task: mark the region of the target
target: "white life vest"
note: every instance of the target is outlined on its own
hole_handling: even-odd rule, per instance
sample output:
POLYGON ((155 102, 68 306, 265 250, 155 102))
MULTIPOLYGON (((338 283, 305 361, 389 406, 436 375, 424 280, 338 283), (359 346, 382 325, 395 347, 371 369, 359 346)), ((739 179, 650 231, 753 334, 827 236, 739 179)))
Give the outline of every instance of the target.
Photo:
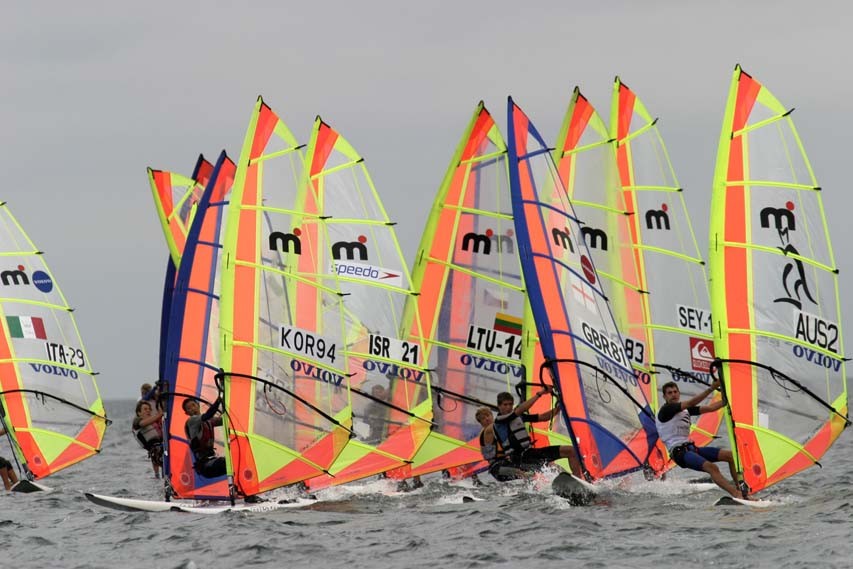
POLYGON ((683 409, 675 414, 669 421, 661 422, 659 418, 659 413, 655 415, 655 422, 659 436, 665 445, 668 451, 682 444, 689 442, 691 423, 690 415, 688 409, 683 409))

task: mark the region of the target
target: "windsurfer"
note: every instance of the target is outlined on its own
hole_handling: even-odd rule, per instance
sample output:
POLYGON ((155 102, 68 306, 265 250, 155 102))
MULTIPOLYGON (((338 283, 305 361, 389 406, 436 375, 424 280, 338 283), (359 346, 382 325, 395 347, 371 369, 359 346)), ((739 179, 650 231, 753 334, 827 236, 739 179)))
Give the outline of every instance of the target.
MULTIPOLYGON (((11 463, 3 457, 0 457, 0 477, 6 490, 9 491, 13 485, 18 482, 18 477, 11 463)), ((2 427, 0 427, 0 436, 6 435, 6 430, 2 427)))
POLYGON ((722 399, 706 405, 698 405, 719 387, 719 380, 712 382, 708 388, 685 402, 680 402, 680 391, 676 382, 668 382, 662 386, 662 392, 666 402, 659 411, 656 418, 657 429, 660 437, 666 446, 674 462, 680 467, 708 473, 716 484, 735 498, 746 498, 734 483, 727 480, 714 462, 724 461, 728 463, 733 480, 737 480, 733 458, 731 451, 710 446, 698 447, 689 440, 691 417, 721 409, 726 402, 722 399))
POLYGON ((365 441, 370 444, 375 444, 383 440, 386 427, 387 429, 389 407, 385 403, 388 399, 388 391, 383 385, 374 385, 371 391, 371 396, 376 399, 370 402, 366 407, 364 413, 365 417, 365 421, 369 429, 368 435, 365 441))
POLYGON ((152 413, 152 406, 150 402, 145 400, 140 400, 137 404, 135 409, 136 415, 132 423, 132 429, 136 437, 148 453, 152 466, 155 478, 159 478, 163 455, 163 442, 162 411, 158 409, 156 413, 152 413))
POLYGON ((214 428, 222 425, 221 415, 217 415, 222 401, 218 398, 202 415, 198 401, 191 399, 185 399, 182 404, 182 408, 188 416, 185 426, 185 431, 190 444, 194 460, 194 469, 200 475, 206 478, 217 478, 226 474, 226 462, 224 457, 216 457, 214 443, 214 428))
MULTIPOLYGON (((220 410, 222 400, 218 398, 202 415, 200 412, 200 406, 197 400, 191 399, 184 399, 182 407, 188 418, 185 424, 185 432, 189 441, 194 460, 194 470, 201 476, 207 478, 216 478, 225 475, 227 471, 225 457, 216 457, 214 445, 214 428, 222 425, 222 416, 217 414, 220 410)), ((255 495, 246 495, 243 500, 247 503, 256 503, 266 501, 255 495)))
POLYGON ((538 448, 533 447, 525 423, 547 421, 553 418, 558 410, 557 406, 543 413, 531 414, 526 413, 541 396, 551 392, 550 388, 545 388, 513 409, 514 400, 511 394, 504 392, 498 394, 497 401, 499 414, 493 418, 491 409, 487 407, 478 408, 475 418, 483 428, 480 434, 481 452, 490 465, 489 472, 499 481, 503 481, 530 476, 530 472, 542 467, 546 463, 563 458, 567 458, 573 474, 580 477, 581 473, 580 463, 572 446, 560 446, 556 445, 538 448))

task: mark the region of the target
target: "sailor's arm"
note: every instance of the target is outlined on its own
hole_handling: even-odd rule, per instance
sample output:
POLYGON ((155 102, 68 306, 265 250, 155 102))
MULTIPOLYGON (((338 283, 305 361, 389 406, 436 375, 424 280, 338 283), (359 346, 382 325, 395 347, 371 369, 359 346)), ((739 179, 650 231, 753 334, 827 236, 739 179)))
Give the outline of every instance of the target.
POLYGON ((714 392, 719 386, 719 380, 715 380, 709 387, 695 396, 685 402, 681 402, 681 410, 696 406, 714 392))
POLYGON ((490 445, 494 444, 495 438, 494 433, 494 429, 491 424, 483 429, 482 433, 482 437, 483 445, 490 445))
POLYGON ((551 389, 546 387, 541 390, 536 394, 532 397, 525 401, 515 408, 514 413, 519 416, 527 412, 535 403, 541 396, 551 392, 551 389))
POLYGON ((712 412, 724 407, 726 403, 723 399, 714 402, 708 405, 700 406, 699 409, 700 414, 712 412))
POLYGON ((221 399, 217 398, 213 404, 204 412, 201 417, 202 421, 207 421, 213 418, 214 416, 219 410, 221 403, 221 399))
POLYGON ((552 419, 557 413, 559 408, 559 401, 553 408, 548 411, 541 413, 537 415, 537 421, 541 422, 542 421, 548 421, 552 419))

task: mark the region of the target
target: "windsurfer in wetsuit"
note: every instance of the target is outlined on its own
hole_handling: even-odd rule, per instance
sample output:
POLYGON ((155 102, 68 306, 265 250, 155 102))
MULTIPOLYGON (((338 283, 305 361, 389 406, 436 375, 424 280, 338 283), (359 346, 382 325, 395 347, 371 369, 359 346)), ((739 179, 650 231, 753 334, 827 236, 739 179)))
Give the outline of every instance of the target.
POLYGON ((152 406, 150 402, 146 400, 140 400, 136 406, 136 416, 132 423, 132 430, 134 434, 143 446, 148 452, 148 456, 151 462, 155 478, 160 478, 160 467, 162 466, 163 446, 162 411, 158 409, 156 413, 152 413, 152 406))
POLYGON ((492 418, 491 410, 486 407, 478 409, 476 418, 483 428, 480 434, 481 453, 490 464, 489 471, 499 482, 519 478, 519 471, 530 472, 542 467, 545 463, 567 457, 572 472, 577 476, 581 475, 580 463, 572 446, 553 446, 533 448, 525 423, 548 421, 557 413, 557 406, 543 413, 537 414, 526 413, 541 396, 551 392, 550 388, 545 388, 513 409, 514 400, 511 394, 504 392, 497 395, 498 417, 492 418))
POLYGON ((719 387, 719 380, 716 380, 705 390, 685 402, 680 402, 680 391, 676 382, 668 382, 661 387, 665 403, 656 415, 656 424, 658 433, 674 462, 680 467, 708 473, 716 484, 735 498, 745 498, 735 484, 727 480, 714 462, 724 461, 728 463, 733 480, 737 479, 731 451, 710 446, 698 447, 689 440, 691 417, 718 410, 725 405, 725 401, 721 399, 708 405, 700 406, 698 405, 719 387))
POLYGON ((201 415, 198 401, 191 399, 183 399, 182 408, 188 416, 185 426, 185 432, 189 441, 194 461, 194 469, 200 475, 206 478, 214 478, 226 475, 226 461, 224 457, 217 457, 215 453, 214 440, 214 428, 222 425, 222 418, 217 414, 222 400, 218 399, 201 415))
MULTIPOLYGON (((200 414, 200 407, 198 401, 191 399, 183 399, 182 408, 188 416, 185 426, 185 431, 193 455, 195 472, 206 478, 213 478, 224 476, 227 471, 225 457, 216 457, 214 443, 214 428, 222 425, 222 416, 216 414, 220 411, 221 399, 217 399, 204 414, 200 414)), ((254 495, 248 495, 243 498, 246 503, 258 503, 266 500, 254 495)))

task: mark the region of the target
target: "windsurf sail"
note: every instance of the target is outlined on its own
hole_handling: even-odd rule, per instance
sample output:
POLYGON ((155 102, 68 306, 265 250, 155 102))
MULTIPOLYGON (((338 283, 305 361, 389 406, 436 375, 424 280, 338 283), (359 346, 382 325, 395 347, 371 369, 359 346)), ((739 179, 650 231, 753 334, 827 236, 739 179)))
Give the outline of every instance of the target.
POLYGON ((166 266, 161 308, 161 322, 160 345, 158 364, 158 380, 163 381, 165 377, 165 360, 168 338, 168 326, 178 266, 197 205, 213 171, 213 166, 200 154, 190 179, 167 171, 148 169, 149 182, 153 193, 155 208, 164 231, 164 235, 170 252, 166 266))
POLYGON ((481 428, 475 419, 476 408, 485 406, 496 408, 496 395, 501 392, 515 393, 517 386, 524 387, 529 371, 537 369, 533 361, 536 335, 526 298, 515 232, 508 178, 506 145, 491 115, 480 101, 458 146, 434 202, 420 245, 413 271, 418 306, 422 317, 429 367, 433 371, 435 427, 409 467, 393 474, 402 477, 445 471, 460 477, 486 467, 480 452, 479 435, 481 428))
MULTIPOLYGON (((656 413, 661 405, 659 387, 671 380, 678 384, 684 400, 691 398, 711 384, 710 366, 714 359, 710 303, 705 267, 693 231, 683 195, 657 124, 637 95, 617 77, 614 82, 611 110, 610 136, 615 153, 637 273, 637 289, 647 292, 636 297, 635 316, 628 316, 628 335, 633 337, 645 330, 645 337, 633 340, 632 363, 642 374, 652 408, 656 413)), ((722 422, 723 410, 697 416, 692 427, 691 440, 700 447, 713 441, 722 422)))
MULTIPOLYGON (((312 193, 302 191, 303 149, 282 120, 259 97, 247 131, 228 208, 224 241, 220 311, 220 342, 225 411, 222 418, 229 442, 226 448, 227 467, 239 494, 252 495, 327 473, 352 434, 352 409, 349 390, 351 367, 345 344, 348 337, 345 298, 337 285, 327 221, 312 193)), ((353 251, 363 244, 356 240, 353 251)))
POLYGON ((838 271, 831 245, 819 186, 791 116, 793 109, 786 108, 767 88, 736 65, 732 77, 717 156, 711 208, 709 252, 714 343, 727 401, 727 418, 737 473, 747 492, 758 492, 817 463, 849 423, 844 349, 840 311, 838 271))
POLYGON ((191 178, 173 172, 148 168, 148 175, 158 217, 163 228, 170 255, 176 267, 178 266, 196 207, 213 170, 213 166, 200 154, 191 178))
MULTIPOLYGON (((425 365, 422 327, 410 276, 396 236, 394 225, 384 209, 362 158, 346 139, 318 117, 306 153, 306 175, 301 189, 307 193, 301 200, 307 210, 319 216, 328 251, 321 256, 322 264, 318 267, 330 286, 340 287, 346 326, 345 348, 350 360, 350 375, 355 435, 326 474, 306 481, 312 490, 385 472, 408 464, 430 432, 432 413, 429 373, 425 365)), ((315 310, 310 304, 299 307, 300 312, 315 310)))
MULTIPOLYGON (((206 189, 198 202, 181 255, 180 267, 176 275, 167 327, 163 332, 168 338, 165 352, 163 377, 167 384, 163 398, 166 403, 164 430, 164 480, 167 499, 173 497, 200 499, 227 499, 232 496, 226 478, 208 479, 194 472, 192 455, 184 428, 187 417, 181 406, 188 397, 210 405, 219 396, 214 375, 219 371, 220 357, 218 337, 221 252, 227 196, 231 189, 235 173, 235 164, 222 152, 209 180, 205 180, 206 189)), ((224 442, 220 432, 215 432, 217 446, 224 452, 224 442)), ((170 283, 167 271, 166 287, 170 283)))
POLYGON ((45 262, 41 252, 33 244, 4 202, 0 207, 0 247, 4 259, 0 271, 0 317, 0 400, 3 424, 10 436, 15 456, 28 479, 40 479, 92 456, 99 452, 108 422, 89 357, 83 345, 72 311, 45 262))
POLYGON ((514 215, 525 283, 546 361, 540 372, 546 377, 550 374, 559 393, 564 420, 586 476, 593 480, 624 474, 645 467, 657 441, 652 414, 630 362, 581 230, 581 226, 568 198, 547 145, 526 116, 510 97, 508 104, 509 139, 508 144, 510 180, 514 215))

